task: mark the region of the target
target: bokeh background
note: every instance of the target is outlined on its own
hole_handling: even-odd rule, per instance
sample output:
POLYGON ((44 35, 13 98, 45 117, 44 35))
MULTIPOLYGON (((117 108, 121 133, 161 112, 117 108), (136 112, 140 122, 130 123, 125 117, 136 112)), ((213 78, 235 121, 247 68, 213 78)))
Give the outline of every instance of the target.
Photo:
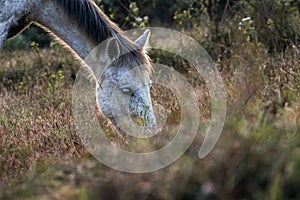
MULTIPOLYGON (((300 27, 300 0, 251 0, 247 1, 231 0, 153 0, 137 1, 103 0, 95 2, 106 14, 124 30, 154 26, 169 28, 180 31, 196 39, 214 59, 223 79, 228 95, 228 110, 226 122, 220 139, 211 153, 205 159, 198 159, 197 154, 203 138, 203 128, 210 122, 210 98, 204 82, 187 62, 175 55, 158 50, 149 52, 153 62, 158 62, 174 68, 186 77, 194 87, 198 98, 202 126, 194 143, 180 159, 168 167, 155 172, 144 174, 129 174, 116 171, 101 164, 86 151, 76 133, 76 126, 71 112, 72 88, 80 63, 67 51, 37 26, 33 25, 21 34, 9 40, 0 56, 0 199, 193 199, 300 199, 300 193, 300 27)), ((99 120, 112 144, 127 149, 133 149, 138 152, 155 150, 173 138, 167 130, 163 133, 164 143, 159 139, 137 142, 131 138, 122 138, 113 129, 108 121, 99 114, 99 120)), ((180 120, 180 107, 172 91, 158 86, 152 88, 153 101, 168 111, 167 127, 171 129, 177 126, 180 120)))

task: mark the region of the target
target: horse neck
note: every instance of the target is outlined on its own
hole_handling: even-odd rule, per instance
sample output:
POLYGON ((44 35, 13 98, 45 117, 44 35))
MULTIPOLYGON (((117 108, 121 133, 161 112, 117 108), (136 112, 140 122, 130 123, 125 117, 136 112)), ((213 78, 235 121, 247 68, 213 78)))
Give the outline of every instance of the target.
POLYGON ((87 57, 88 53, 97 45, 91 38, 89 38, 85 30, 82 30, 78 23, 77 23, 68 16, 67 13, 52 0, 40 0, 40 7, 35 9, 38 11, 35 13, 35 17, 34 21, 50 32, 52 34, 62 43, 69 47, 71 51, 75 52, 83 61, 87 57))

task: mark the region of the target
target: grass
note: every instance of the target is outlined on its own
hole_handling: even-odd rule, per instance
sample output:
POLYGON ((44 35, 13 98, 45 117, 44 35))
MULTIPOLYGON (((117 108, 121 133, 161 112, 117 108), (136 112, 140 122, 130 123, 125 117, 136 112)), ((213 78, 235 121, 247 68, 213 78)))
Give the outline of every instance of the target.
POLYGON ((1 54, 4 65, 1 70, 1 95, 0 102, 1 114, 0 118, 1 126, 0 130, 1 136, 1 143, 0 150, 1 158, 0 162, 1 170, 0 172, 1 180, 5 182, 11 178, 32 168, 37 161, 46 160, 54 156, 58 156, 67 155, 73 157, 77 157, 80 150, 80 142, 75 134, 75 127, 71 112, 71 89, 72 77, 71 70, 63 65, 71 61, 70 55, 65 58, 61 61, 57 56, 58 51, 46 50, 40 51, 44 64, 40 63, 39 55, 34 52, 29 51, 11 52, 5 52, 1 54))
MULTIPOLYGON (((214 150, 206 158, 199 160, 197 154, 203 139, 201 134, 209 121, 209 97, 204 85, 200 82, 195 85, 197 92, 203 124, 195 141, 186 153, 172 165, 152 173, 140 174, 129 174, 116 171, 101 164, 86 151, 76 133, 76 128, 71 109, 72 98, 71 93, 75 75, 79 65, 68 52, 59 47, 38 50, 4 51, 0 53, 1 64, 0 73, 1 87, 0 106, 0 199, 167 199, 296 199, 300 197, 299 189, 300 185, 300 140, 299 136, 300 114, 300 64, 299 55, 292 49, 282 53, 270 55, 262 45, 245 41, 242 51, 237 43, 231 47, 232 56, 217 62, 228 92, 228 115, 222 135, 214 150)), ((103 123, 111 141, 123 148, 140 152, 159 148, 172 139, 172 135, 161 135, 165 137, 139 143, 130 137, 126 143, 110 130, 110 125, 103 123)), ((179 121, 180 111, 177 100, 170 91, 157 87, 152 91, 155 101, 173 113, 168 119, 169 128, 174 128, 179 121), (173 99, 167 102, 163 99, 173 99)), ((167 62, 174 62, 174 58, 161 54, 167 62)), ((195 77, 186 70, 185 75, 193 81, 195 77)), ((151 56, 161 56, 154 53, 151 56)))

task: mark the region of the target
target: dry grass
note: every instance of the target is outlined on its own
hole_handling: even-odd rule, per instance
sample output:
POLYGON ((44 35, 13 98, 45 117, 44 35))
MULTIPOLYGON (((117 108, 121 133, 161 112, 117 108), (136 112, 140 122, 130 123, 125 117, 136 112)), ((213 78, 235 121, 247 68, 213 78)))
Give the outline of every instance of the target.
MULTIPOLYGON (((293 48, 282 54, 269 55, 262 45, 244 42, 242 52, 238 45, 231 48, 232 56, 217 63, 225 82, 228 93, 228 116, 221 139, 210 155, 201 161, 196 156, 203 138, 199 135, 191 147, 180 159, 170 166, 156 172, 144 174, 129 174, 115 171, 101 164, 85 151, 77 135, 71 109, 71 92, 75 75, 79 64, 73 61, 72 56, 60 48, 42 49, 37 52, 28 50, 27 51, 1 52, 0 57, 3 64, 0 70, 1 89, 0 104, 0 198, 5 199, 135 199, 250 199, 295 199, 300 196, 298 189, 300 185, 299 175, 300 157, 299 145, 300 87, 299 83, 300 67, 299 55, 293 48)), ((172 134, 165 134, 152 140, 139 142, 127 137, 127 143, 110 130, 110 124, 101 120, 107 135, 113 143, 125 149, 142 152, 160 148, 173 138, 172 134)), ((152 92, 155 102, 172 113, 169 117, 165 133, 172 128, 176 128, 180 119, 180 111, 177 100, 172 92, 156 86, 152 92)), ((204 85, 199 81, 193 85, 197 88, 196 92, 200 105, 202 125, 199 129, 199 133, 203 133, 209 120, 210 112, 209 108, 210 100, 204 85)), ((183 72, 191 81, 195 80, 192 71, 183 72)), ((174 61, 172 57, 166 57, 166 64, 174 61)))
POLYGON ((11 178, 23 173, 34 167, 36 162, 55 157, 65 156, 70 157, 78 157, 83 150, 79 140, 75 134, 75 125, 72 117, 71 108, 71 94, 72 84, 71 71, 69 67, 72 58, 63 51, 53 50, 42 50, 38 56, 36 52, 30 51, 2 52, 1 57, 4 64, 1 70, 1 86, 0 107, 1 111, 0 120, 1 125, 0 128, 0 163, 1 169, 0 173, 1 181, 7 182, 11 178), (58 57, 57 53, 64 53, 65 57, 58 57), (43 60, 42 64, 39 55, 43 60), (63 66, 68 63, 67 67, 63 66))

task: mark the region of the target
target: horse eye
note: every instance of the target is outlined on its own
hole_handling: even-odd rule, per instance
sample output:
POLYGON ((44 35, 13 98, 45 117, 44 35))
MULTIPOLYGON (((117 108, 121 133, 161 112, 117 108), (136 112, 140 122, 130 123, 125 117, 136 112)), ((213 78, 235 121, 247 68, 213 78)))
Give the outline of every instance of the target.
POLYGON ((132 95, 133 93, 132 89, 127 87, 123 88, 121 88, 122 93, 126 94, 127 95, 132 95))

